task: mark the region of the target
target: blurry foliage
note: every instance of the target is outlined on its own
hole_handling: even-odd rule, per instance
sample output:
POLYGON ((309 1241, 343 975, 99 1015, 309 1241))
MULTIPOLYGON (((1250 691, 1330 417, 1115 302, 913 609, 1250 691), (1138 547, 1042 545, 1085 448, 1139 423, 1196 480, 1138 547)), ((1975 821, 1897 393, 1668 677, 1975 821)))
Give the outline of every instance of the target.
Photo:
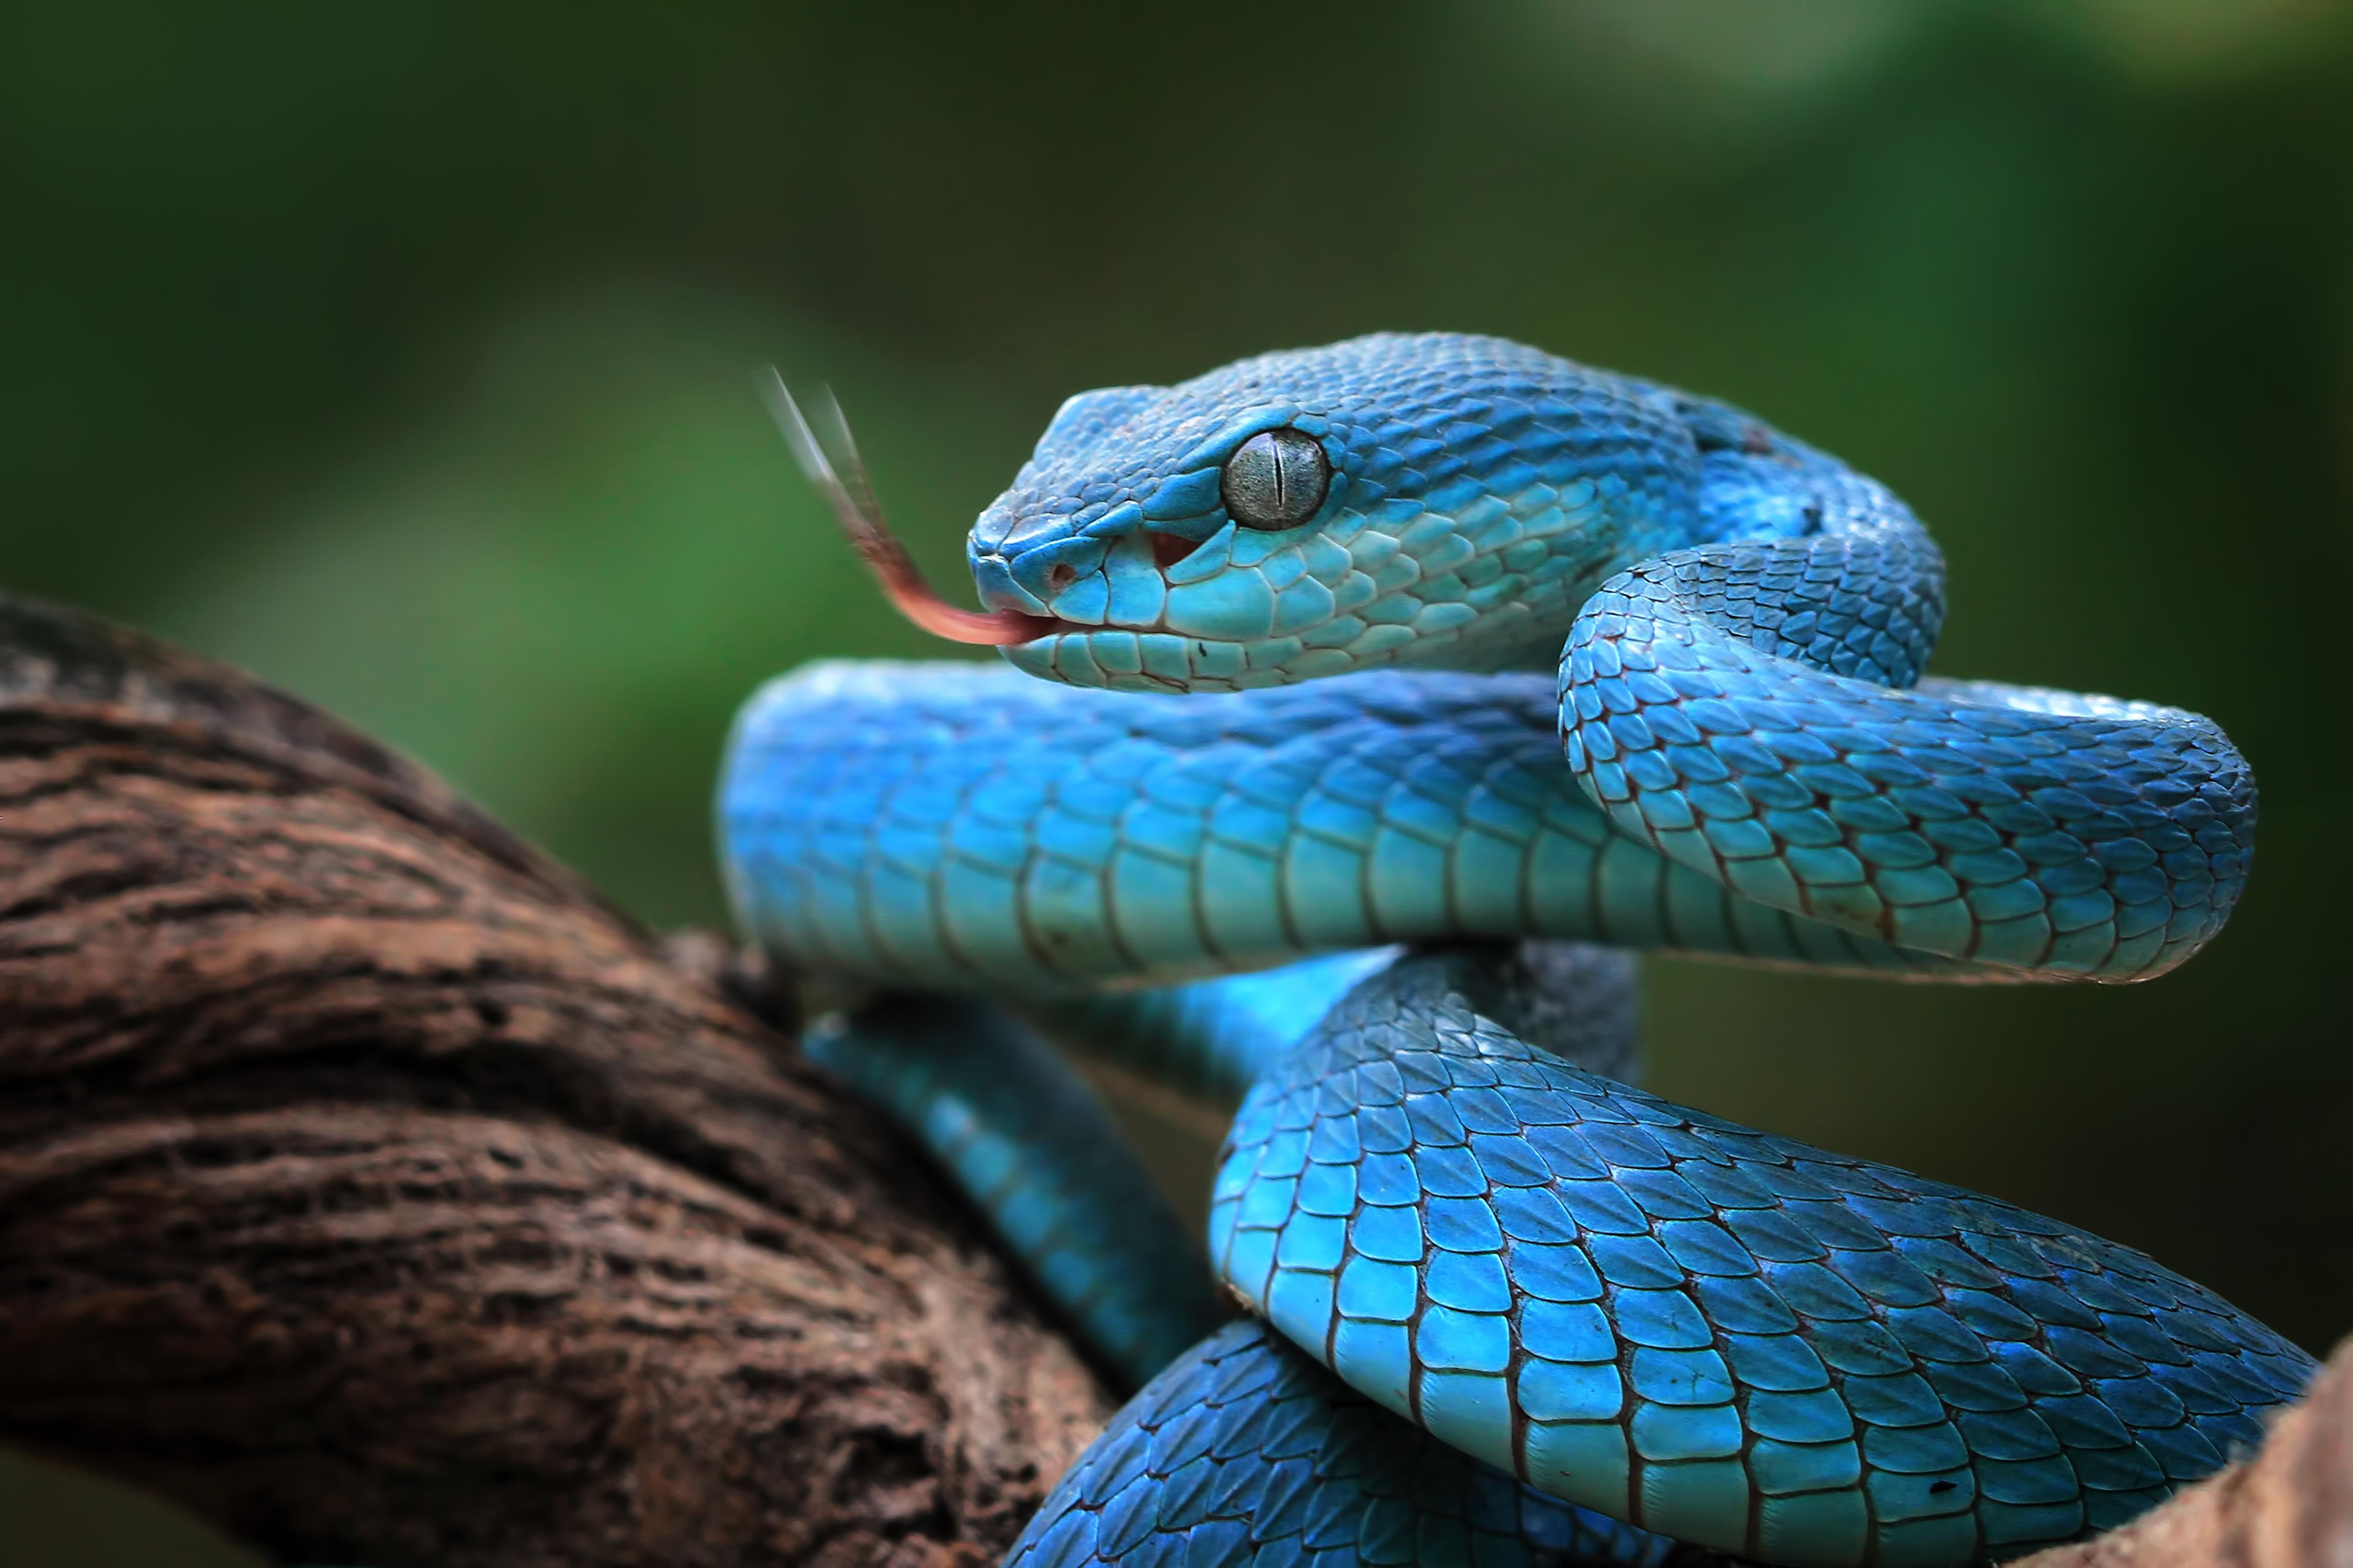
MULTIPOLYGON (((1932 522, 1952 559, 1955 609, 1939 668, 2164 699, 2214 714, 2255 760, 2266 804, 2255 886, 2220 946, 2178 976, 2135 990, 1950 992, 1651 964, 1655 1085, 1720 1112, 1981 1187, 2147 1247, 2318 1349, 2353 1324, 2349 1013, 2333 971, 2348 885, 2348 670, 2337 637, 2353 534, 2353 14, 2326 1, 1595 0, 1464 6, 1104 8, 416 4, 391 6, 19 5, 0 18, 1 584, 91 606, 253 668, 408 748, 658 923, 721 920, 704 807, 729 711, 763 676, 818 655, 932 653, 869 592, 765 425, 746 374, 765 359, 838 385, 895 514, 939 580, 954 583, 961 532, 1071 390, 1187 375, 1242 353, 1390 327, 1487 330, 1738 400, 1891 482, 1932 522)), ((79 1520, 38 1561, 113 1561, 79 1520)))

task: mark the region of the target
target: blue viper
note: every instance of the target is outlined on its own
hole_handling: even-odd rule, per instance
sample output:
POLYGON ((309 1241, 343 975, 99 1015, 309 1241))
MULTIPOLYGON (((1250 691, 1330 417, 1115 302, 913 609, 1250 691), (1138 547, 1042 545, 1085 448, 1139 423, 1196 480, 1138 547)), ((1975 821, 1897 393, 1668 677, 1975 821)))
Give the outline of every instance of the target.
POLYGON ((1178 385, 1112 388, 1071 398, 969 538, 980 614, 932 599, 884 530, 837 420, 827 448, 778 386, 786 431, 902 607, 949 636, 998 644, 1011 667, 821 663, 771 682, 739 716, 718 795, 723 865, 742 926, 788 969, 876 997, 811 1031, 808 1051, 905 1121, 984 1207, 1106 1367, 1144 1389, 1047 1499, 1009 1563, 1667 1563, 1722 1553, 1790 1564, 1977 1563, 2111 1527, 2223 1463, 2314 1371, 2301 1350, 2142 1255, 1996 1200, 1736 1126, 1634 1089, 1631 949, 1949 981, 2148 978, 2188 958, 2228 917, 2252 854, 2253 775, 2210 721, 2141 702, 1922 676, 1944 613, 1940 556, 1888 489, 1736 408, 1486 337, 1382 335, 1244 361, 1178 385), (1206 1251, 1182 1230, 1044 1035, 1235 1113, 1215 1183, 1206 1251), (1260 1321, 1225 1326, 1220 1290, 1260 1321))

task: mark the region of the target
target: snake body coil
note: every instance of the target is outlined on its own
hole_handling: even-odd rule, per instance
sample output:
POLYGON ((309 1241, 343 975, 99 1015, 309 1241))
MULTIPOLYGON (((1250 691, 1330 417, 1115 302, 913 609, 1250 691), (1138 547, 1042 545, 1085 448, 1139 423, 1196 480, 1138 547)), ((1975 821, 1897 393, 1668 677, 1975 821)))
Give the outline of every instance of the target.
POLYGON ((950 634, 998 642, 1014 668, 824 664, 771 683, 740 716, 719 795, 723 862, 744 928, 794 969, 900 993, 813 1032, 810 1051, 917 1126, 1107 1362, 1147 1386, 1040 1510, 1014 1563, 1662 1562, 1705 1549, 1786 1563, 1970 1563, 2111 1526, 2218 1465, 2311 1374, 2303 1352, 2145 1257, 1993 1200, 1734 1126, 1632 1089, 1630 960, 1590 943, 1936 979, 2146 978, 2183 961, 2227 918, 2251 854, 2253 781, 2219 729, 2195 714, 2104 698, 1921 678, 1943 611, 1940 558, 1887 489, 1735 409, 1486 338, 1388 335, 1243 362, 1176 387, 1123 387, 1071 398, 970 540, 982 616, 928 601, 862 494, 836 475, 787 402, 797 437, 902 605, 950 634), (1238 1110, 1213 1194, 1208 1252, 1224 1284, 1280 1335, 1219 1323, 1209 1276, 1068 1068, 1003 1007, 1071 1045, 1238 1110))

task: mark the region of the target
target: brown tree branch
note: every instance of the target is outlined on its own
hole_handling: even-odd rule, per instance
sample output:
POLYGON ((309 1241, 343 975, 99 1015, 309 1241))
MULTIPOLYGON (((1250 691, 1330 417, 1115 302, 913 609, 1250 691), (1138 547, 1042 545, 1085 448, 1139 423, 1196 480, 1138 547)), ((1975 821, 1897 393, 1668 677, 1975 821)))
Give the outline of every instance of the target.
POLYGON ((708 952, 683 965, 581 885, 416 769, 313 710, 233 674, 76 616, 0 600, 0 1434, 145 1484, 267 1548, 295 1556, 396 1564, 987 1562, 1107 1411, 1103 1390, 902 1150, 721 990, 708 952))
MULTIPOLYGON (((1103 1392, 902 1146, 794 1058, 715 941, 663 946, 424 773, 289 697, 88 618, 0 598, 0 1436, 144 1484, 285 1556, 379 1564, 975 1564, 992 1560, 1107 1411, 1103 1392)), ((2283 1417, 2263 1452, 2110 1537, 2032 1558, 2038 1568, 2353 1568, 2353 1345, 2301 1408, 2283 1417)))

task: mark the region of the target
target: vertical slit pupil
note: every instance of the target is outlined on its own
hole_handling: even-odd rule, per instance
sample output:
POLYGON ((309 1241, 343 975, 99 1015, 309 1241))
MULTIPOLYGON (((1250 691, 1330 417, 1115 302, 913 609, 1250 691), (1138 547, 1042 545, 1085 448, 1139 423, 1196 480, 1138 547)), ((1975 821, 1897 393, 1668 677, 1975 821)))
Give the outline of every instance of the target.
POLYGON ((1221 495, 1229 512, 1239 523, 1254 528, 1276 529, 1293 526, 1311 517, 1323 503, 1329 488, 1330 467, 1319 443, 1298 430, 1283 427, 1252 437, 1227 460, 1221 478, 1221 495))

